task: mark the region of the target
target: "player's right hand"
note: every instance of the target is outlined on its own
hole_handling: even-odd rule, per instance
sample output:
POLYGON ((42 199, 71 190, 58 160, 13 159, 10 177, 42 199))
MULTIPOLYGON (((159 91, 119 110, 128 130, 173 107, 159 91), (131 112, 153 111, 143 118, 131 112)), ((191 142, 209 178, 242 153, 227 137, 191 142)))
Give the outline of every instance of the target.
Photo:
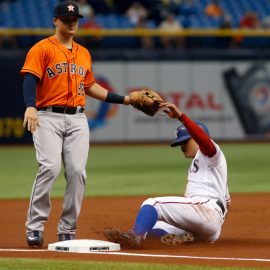
POLYGON ((38 117, 36 108, 32 107, 27 107, 26 111, 25 112, 23 126, 25 128, 32 133, 34 133, 35 132, 38 125, 39 125, 38 121, 38 117))
POLYGON ((178 119, 182 116, 182 112, 177 108, 175 104, 166 103, 162 103, 161 102, 160 107, 169 117, 173 118, 178 119))

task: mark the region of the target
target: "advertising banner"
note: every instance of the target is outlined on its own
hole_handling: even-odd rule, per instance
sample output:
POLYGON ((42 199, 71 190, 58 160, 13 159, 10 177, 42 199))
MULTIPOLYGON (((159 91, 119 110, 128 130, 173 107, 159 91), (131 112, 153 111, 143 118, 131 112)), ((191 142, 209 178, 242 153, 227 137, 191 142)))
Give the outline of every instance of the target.
MULTIPOLYGON (((269 66, 263 63, 255 64, 248 62, 208 62, 169 62, 103 63, 97 63, 94 68, 98 82, 101 76, 103 81, 110 86, 111 90, 125 95, 132 91, 147 86, 157 90, 167 101, 175 104, 194 119, 202 121, 208 126, 211 131, 213 138, 225 140, 246 139, 244 138, 267 136, 270 129, 270 89, 269 66)), ((132 108, 118 105, 97 105, 93 100, 89 100, 87 108, 91 113, 89 117, 93 141, 163 141, 172 138, 174 129, 178 126, 178 122, 161 115, 150 117, 132 108), (93 113, 92 109, 99 110, 98 116, 93 113), (106 107, 107 114, 101 107, 106 107)))
MULTIPOLYGON (((267 62, 255 63, 251 61, 152 61, 112 61, 96 62, 93 67, 96 81, 111 91, 126 95, 131 91, 147 87, 153 88, 169 102, 173 103, 195 120, 203 121, 209 128, 214 139, 229 140, 267 137, 270 130, 270 77, 269 73, 270 67, 267 62)), ((152 118, 129 106, 100 102, 88 97, 87 101, 86 112, 91 133, 91 142, 135 142, 146 141, 153 142, 170 141, 174 136, 174 131, 180 123, 176 120, 172 120, 160 113, 152 118)), ((2 74, 6 74, 4 79, 10 83, 1 89, 1 99, 6 101, 0 109, 0 144, 11 143, 25 143, 31 142, 31 135, 22 128, 24 109, 22 93, 22 81, 19 75, 20 61, 18 60, 1 67, 2 74), (14 76, 14 66, 17 70, 14 76)))

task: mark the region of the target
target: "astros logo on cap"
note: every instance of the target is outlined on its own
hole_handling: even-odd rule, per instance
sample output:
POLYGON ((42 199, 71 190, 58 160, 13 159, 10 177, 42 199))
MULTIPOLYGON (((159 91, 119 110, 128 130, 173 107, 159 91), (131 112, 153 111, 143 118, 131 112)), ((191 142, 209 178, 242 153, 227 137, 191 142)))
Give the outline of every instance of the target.
POLYGON ((67 5, 68 11, 74 11, 74 6, 71 5, 71 3, 68 7, 67 5))

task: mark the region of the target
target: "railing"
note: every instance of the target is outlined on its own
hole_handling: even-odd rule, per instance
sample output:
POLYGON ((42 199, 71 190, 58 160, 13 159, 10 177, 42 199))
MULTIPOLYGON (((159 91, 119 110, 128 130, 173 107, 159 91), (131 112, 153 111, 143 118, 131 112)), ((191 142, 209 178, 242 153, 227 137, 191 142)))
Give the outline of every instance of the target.
MULTIPOLYGON (((233 37, 237 36, 250 37, 270 37, 270 30, 262 29, 196 29, 185 29, 171 32, 158 29, 86 29, 88 30, 82 29, 78 30, 77 36, 89 36, 126 37, 135 36, 139 37, 146 36, 174 36, 197 37, 208 37, 212 36, 219 37, 233 37)), ((55 32, 53 28, 0 28, 0 35, 11 36, 44 36, 51 35, 55 32)))

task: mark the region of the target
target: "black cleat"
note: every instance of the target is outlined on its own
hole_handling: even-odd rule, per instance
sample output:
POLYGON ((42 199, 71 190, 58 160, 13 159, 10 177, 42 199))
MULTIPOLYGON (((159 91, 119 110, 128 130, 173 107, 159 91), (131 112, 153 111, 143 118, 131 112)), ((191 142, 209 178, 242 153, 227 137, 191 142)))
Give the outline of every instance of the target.
POLYGON ((115 243, 119 243, 121 247, 133 249, 137 249, 141 247, 143 243, 144 240, 143 237, 135 234, 134 231, 130 230, 126 232, 111 228, 106 228, 104 231, 104 236, 110 241, 115 243))
POLYGON ((33 231, 27 234, 27 242, 29 247, 34 248, 39 248, 43 246, 44 241, 43 236, 43 232, 41 231, 33 231))
POLYGON ((75 235, 71 234, 58 234, 58 238, 60 242, 61 241, 74 240, 75 239, 75 235))

